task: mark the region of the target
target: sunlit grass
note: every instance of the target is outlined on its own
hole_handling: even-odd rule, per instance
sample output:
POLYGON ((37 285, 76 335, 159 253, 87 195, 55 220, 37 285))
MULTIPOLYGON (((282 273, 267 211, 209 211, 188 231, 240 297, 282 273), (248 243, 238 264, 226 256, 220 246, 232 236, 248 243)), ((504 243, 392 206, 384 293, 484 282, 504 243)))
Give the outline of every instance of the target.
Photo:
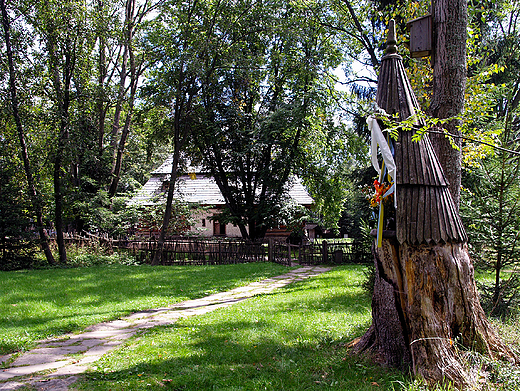
POLYGON ((154 329, 101 360, 83 384, 74 386, 87 390, 135 390, 148 389, 203 390, 372 390, 391 389, 406 377, 399 372, 382 369, 350 355, 346 345, 369 327, 371 318, 370 300, 360 287, 363 275, 361 266, 345 266, 319 276, 220 310, 201 316, 186 318, 168 327, 154 329))
POLYGON ((32 345, 36 340, 79 330, 89 325, 123 316, 136 311, 169 305, 183 300, 197 298, 217 292, 223 291, 271 276, 281 274, 288 269, 278 265, 267 263, 212 266, 155 267, 145 266, 110 266, 68 269, 57 269, 8 272, 0 272, 0 354, 26 349, 32 345))

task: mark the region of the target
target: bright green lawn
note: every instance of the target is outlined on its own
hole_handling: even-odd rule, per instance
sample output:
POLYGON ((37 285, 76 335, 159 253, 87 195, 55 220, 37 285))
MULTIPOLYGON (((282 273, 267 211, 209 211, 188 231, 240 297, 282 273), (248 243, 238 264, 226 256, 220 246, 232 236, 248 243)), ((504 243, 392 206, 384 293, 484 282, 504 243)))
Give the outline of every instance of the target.
POLYGON ((110 266, 68 269, 35 270, 11 272, 0 272, 0 354, 28 348, 37 340, 56 335, 79 330, 89 325, 115 318, 140 310, 163 306, 187 299, 197 298, 220 291, 228 290, 257 280, 284 273, 287 268, 271 263, 250 264, 211 266, 154 267, 148 266, 110 266))
POLYGON ((237 304, 205 315, 184 319, 171 326, 152 330, 101 360, 83 383, 74 387, 85 390, 294 390, 391 390, 394 386, 399 389, 398 381, 404 381, 404 375, 395 371, 388 371, 350 356, 345 345, 366 330, 370 324, 370 300, 359 286, 363 278, 362 265, 339 267, 331 272, 237 304))

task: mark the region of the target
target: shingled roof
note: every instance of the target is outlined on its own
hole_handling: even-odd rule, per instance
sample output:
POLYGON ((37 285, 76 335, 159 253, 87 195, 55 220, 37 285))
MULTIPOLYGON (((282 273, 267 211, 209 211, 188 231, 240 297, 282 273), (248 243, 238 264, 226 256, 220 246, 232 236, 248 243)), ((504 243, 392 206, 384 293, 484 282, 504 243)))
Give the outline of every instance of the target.
MULTIPOLYGON (((190 167, 185 170, 193 175, 180 175, 176 182, 174 197, 190 203, 196 203, 208 206, 221 206, 225 205, 225 201, 213 177, 199 167, 190 167)), ((171 170, 172 157, 169 157, 162 165, 152 172, 152 176, 132 200, 131 204, 150 205, 154 203, 154 197, 163 194, 165 191, 163 184, 169 182, 171 170)), ((312 205, 314 201, 305 188, 299 178, 293 176, 289 190, 289 197, 301 205, 308 206, 312 205)))
MULTIPOLYGON (((466 233, 455 207, 442 169, 427 135, 423 136, 419 142, 412 142, 412 131, 400 130, 397 140, 393 140, 395 152, 397 195, 396 224, 396 233, 399 243, 420 244, 424 243, 461 242, 467 240, 466 233)), ((377 105, 391 115, 398 114, 399 121, 403 121, 413 115, 420 110, 416 97, 412 89, 404 68, 401 56, 397 54, 394 26, 391 22, 386 51, 381 63, 376 100, 377 105)), ((414 125, 419 128, 425 125, 419 118, 414 125)))

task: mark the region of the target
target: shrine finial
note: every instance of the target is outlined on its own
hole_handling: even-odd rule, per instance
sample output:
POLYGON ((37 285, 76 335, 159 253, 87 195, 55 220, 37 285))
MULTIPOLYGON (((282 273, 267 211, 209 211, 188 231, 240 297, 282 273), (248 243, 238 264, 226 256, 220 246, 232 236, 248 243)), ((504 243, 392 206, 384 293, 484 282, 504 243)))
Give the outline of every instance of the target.
POLYGON ((395 21, 396 20, 392 19, 389 21, 388 30, 387 40, 386 42, 387 46, 385 51, 385 55, 389 55, 392 54, 397 53, 396 43, 397 45, 396 36, 395 21))

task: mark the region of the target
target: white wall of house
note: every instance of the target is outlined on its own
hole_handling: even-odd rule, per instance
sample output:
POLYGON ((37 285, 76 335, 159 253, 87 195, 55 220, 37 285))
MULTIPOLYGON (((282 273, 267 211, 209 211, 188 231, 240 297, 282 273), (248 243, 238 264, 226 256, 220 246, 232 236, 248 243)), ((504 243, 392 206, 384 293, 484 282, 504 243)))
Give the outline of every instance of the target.
POLYGON ((216 227, 215 222, 210 218, 220 210, 216 209, 209 209, 196 213, 193 217, 196 222, 195 226, 192 227, 191 231, 195 235, 200 235, 204 237, 220 236, 231 237, 242 237, 240 229, 232 224, 227 224, 225 228, 225 234, 222 234, 222 232, 215 232, 218 231, 220 227, 216 227))

